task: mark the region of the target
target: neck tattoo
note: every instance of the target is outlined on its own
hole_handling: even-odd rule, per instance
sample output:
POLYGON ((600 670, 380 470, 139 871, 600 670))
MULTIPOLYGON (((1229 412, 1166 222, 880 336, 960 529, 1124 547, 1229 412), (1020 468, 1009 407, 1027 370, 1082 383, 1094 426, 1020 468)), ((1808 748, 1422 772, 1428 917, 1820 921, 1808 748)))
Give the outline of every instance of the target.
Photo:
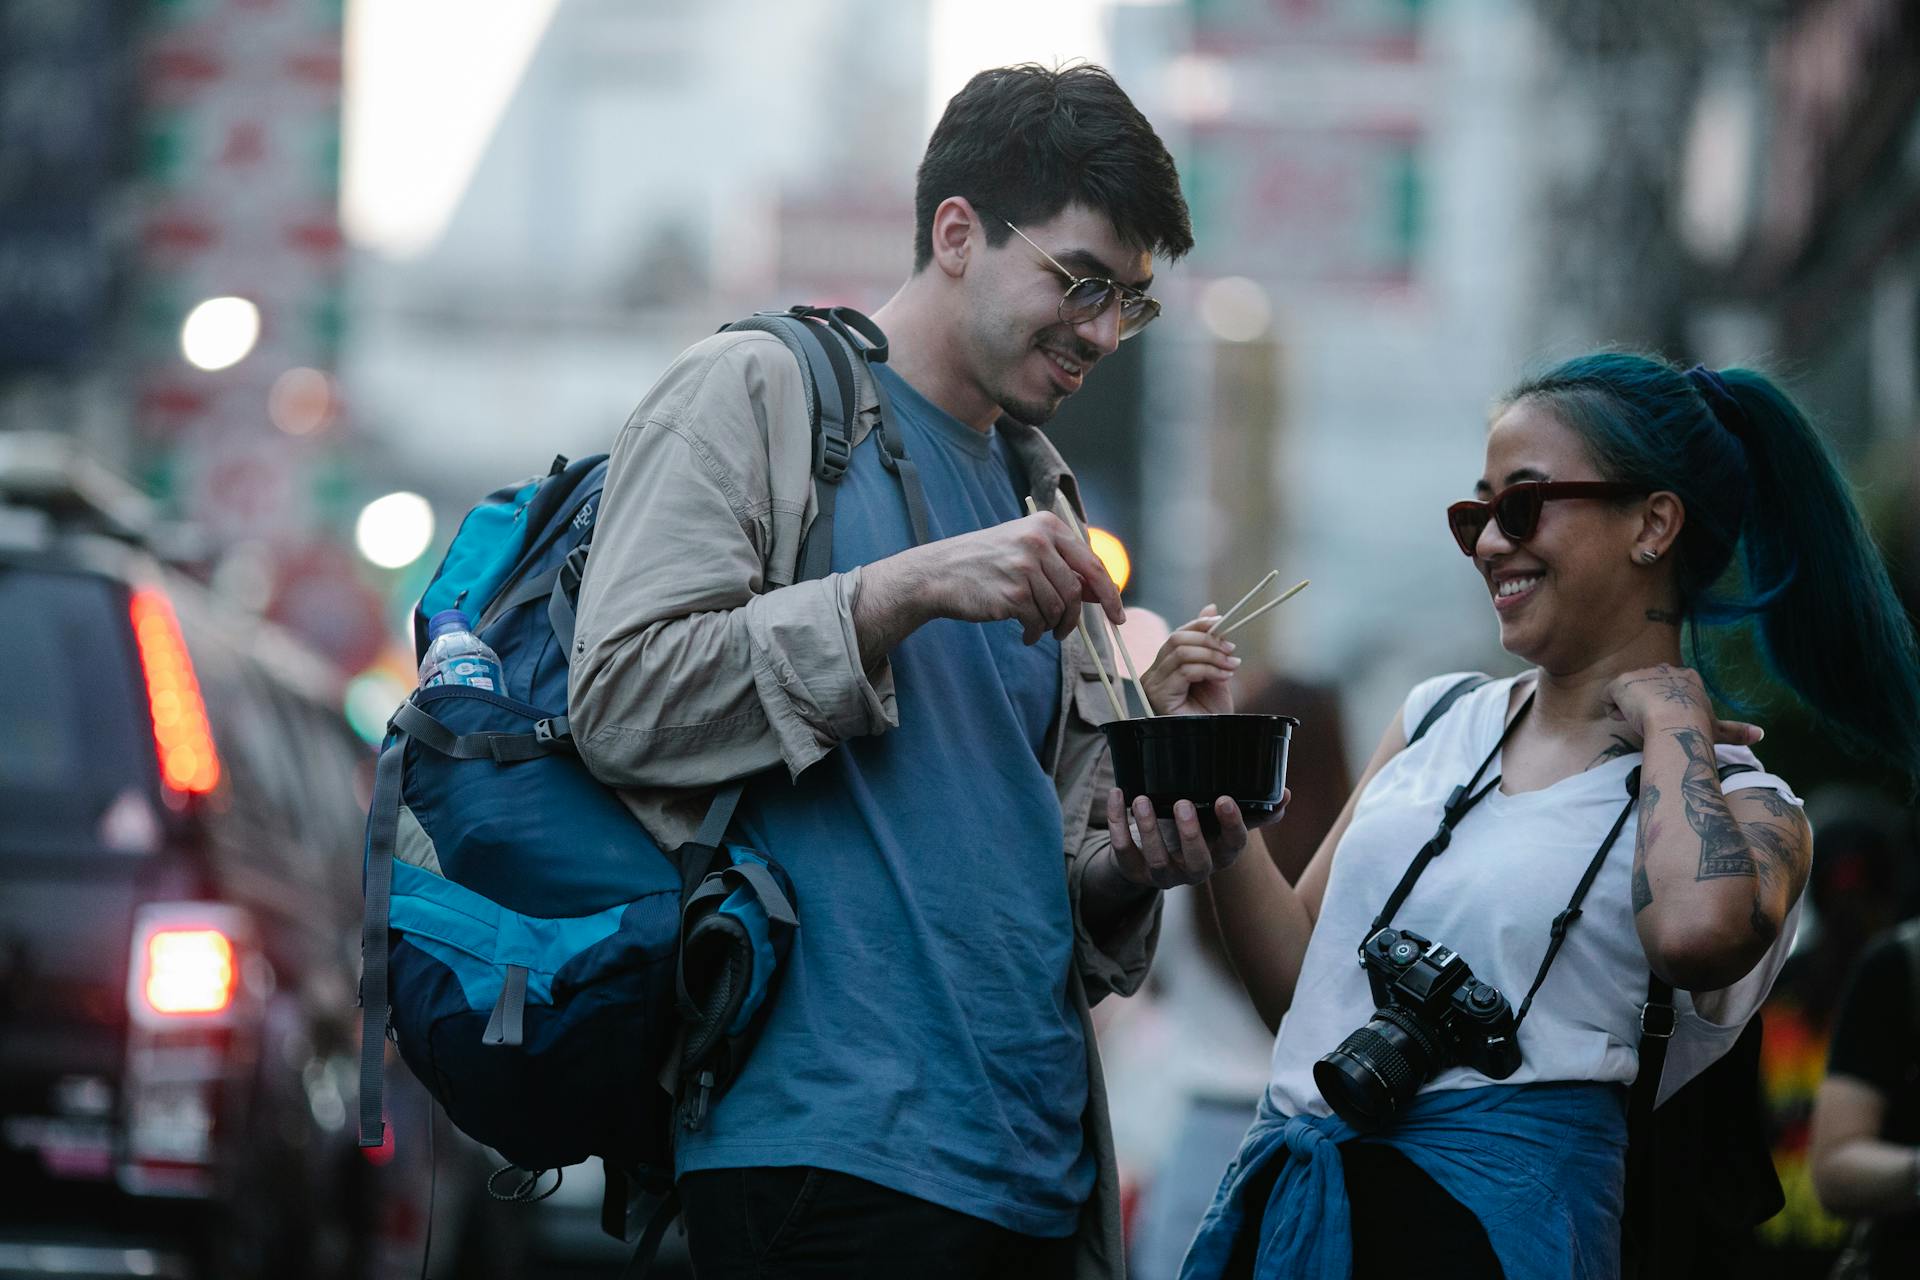
POLYGON ((1648 621, 1677 627, 1681 625, 1682 617, 1678 612, 1662 609, 1647 609, 1644 616, 1648 621))

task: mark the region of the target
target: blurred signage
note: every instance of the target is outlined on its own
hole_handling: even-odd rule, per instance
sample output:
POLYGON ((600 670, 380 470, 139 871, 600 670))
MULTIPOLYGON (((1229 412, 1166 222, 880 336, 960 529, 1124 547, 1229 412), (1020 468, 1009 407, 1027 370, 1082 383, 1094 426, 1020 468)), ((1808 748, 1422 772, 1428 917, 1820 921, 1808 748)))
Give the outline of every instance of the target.
POLYGON ((0 315, 0 370, 72 365, 95 355, 111 322, 110 309, 116 277, 115 246, 99 214, 121 179, 124 129, 131 89, 125 54, 132 7, 124 3, 73 3, 69 0, 0 0, 0 315))
POLYGON ((1402 290, 1413 281, 1426 216, 1425 129, 1437 91, 1419 42, 1429 0, 1188 0, 1193 43, 1170 67, 1171 108, 1188 126, 1188 142, 1179 160, 1196 231, 1193 264, 1207 274, 1249 276, 1268 288, 1402 290))
POLYGON ((207 534, 214 550, 248 548, 272 579, 267 612, 348 670, 370 661, 384 638, 379 599, 360 578, 360 562, 329 538, 341 533, 338 488, 345 438, 331 379, 343 327, 344 243, 338 223, 343 35, 341 0, 161 0, 150 4, 139 54, 139 221, 132 229, 143 269, 129 328, 139 373, 135 401, 146 475, 174 508, 207 534), (258 310, 258 336, 233 361, 185 358, 182 323, 202 302, 227 297, 243 298, 258 310), (319 412, 289 401, 289 379, 324 388, 326 403, 319 412))
POLYGON ((141 54, 141 220, 137 233, 144 274, 132 325, 142 370, 136 403, 152 471, 176 476, 173 499, 220 538, 297 542, 316 524, 307 478, 334 446, 323 429, 295 438, 271 414, 275 386, 290 369, 328 371, 334 364, 342 327, 344 246, 337 219, 342 63, 342 7, 338 0, 174 0, 153 6, 141 54), (215 370, 194 368, 181 358, 180 324, 197 303, 226 294, 246 298, 261 314, 258 341, 238 363, 215 370))
POLYGON ((1363 49, 1381 57, 1402 58, 1417 54, 1420 20, 1430 0, 1188 0, 1196 49, 1201 52, 1234 51, 1282 45, 1297 49, 1302 44, 1341 45, 1363 49))
POLYGON ((1421 242, 1425 197, 1421 159, 1422 135, 1416 128, 1302 130, 1243 123, 1196 127, 1181 166, 1188 182, 1196 245, 1193 263, 1203 271, 1243 274, 1269 284, 1398 288, 1410 284, 1421 242))

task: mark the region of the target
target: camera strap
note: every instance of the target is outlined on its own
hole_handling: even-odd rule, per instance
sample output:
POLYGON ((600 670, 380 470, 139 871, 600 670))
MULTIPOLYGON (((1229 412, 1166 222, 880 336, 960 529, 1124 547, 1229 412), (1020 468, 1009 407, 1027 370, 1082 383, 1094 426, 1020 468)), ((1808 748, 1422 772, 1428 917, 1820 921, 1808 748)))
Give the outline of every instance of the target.
POLYGON ((1516 1029, 1523 1020, 1557 953, 1563 944, 1569 926, 1581 913, 1581 904, 1633 810, 1638 797, 1640 770, 1636 766, 1626 778, 1627 800, 1608 833, 1596 851, 1564 910, 1555 917, 1551 927, 1549 945, 1534 979, 1515 1016, 1516 1029))
POLYGON ((1368 930, 1368 938, 1388 925, 1429 863, 1449 846, 1454 828, 1502 780, 1499 774, 1482 786, 1481 779, 1533 705, 1534 695, 1530 693, 1467 783, 1454 789, 1445 804, 1440 822, 1433 836, 1422 846, 1368 930))
MULTIPOLYGON (((1532 706, 1534 695, 1530 693, 1467 783, 1454 789, 1443 808, 1442 818, 1433 836, 1421 847, 1368 930, 1368 938, 1388 925, 1427 866, 1449 846, 1454 828, 1503 779, 1499 773, 1483 785, 1480 781, 1532 706)), ((1549 945, 1525 997, 1514 1014, 1516 1033, 1565 939, 1569 926, 1580 916, 1582 902, 1618 838, 1637 801, 1640 773, 1636 766, 1626 778, 1627 801, 1589 863, 1565 907, 1551 923, 1549 945)))

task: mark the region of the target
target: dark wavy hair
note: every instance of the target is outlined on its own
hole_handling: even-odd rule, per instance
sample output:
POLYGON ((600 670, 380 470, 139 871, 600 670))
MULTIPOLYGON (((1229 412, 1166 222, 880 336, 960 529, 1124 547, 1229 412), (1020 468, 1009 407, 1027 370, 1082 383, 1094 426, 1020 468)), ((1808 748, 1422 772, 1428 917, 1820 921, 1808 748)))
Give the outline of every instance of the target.
POLYGON ((1739 367, 1720 371, 1717 384, 1733 402, 1718 413, 1703 395, 1720 394, 1710 378, 1640 354, 1604 353, 1573 359, 1516 386, 1506 403, 1540 402, 1578 434, 1605 478, 1678 494, 1687 514, 1676 548, 1682 615, 1693 628, 1696 662, 1707 676, 1698 628, 1752 620, 1770 673, 1801 698, 1839 742, 1857 752, 1883 754, 1911 777, 1920 778, 1920 667, 1914 631, 1839 467, 1819 433, 1789 395, 1763 374, 1739 367))
MULTIPOLYGON (((1084 63, 1053 69, 1029 63, 981 71, 949 102, 932 135, 918 172, 916 186, 915 272, 931 261, 933 213, 945 199, 956 196, 1021 226, 1048 221, 1074 203, 1105 215, 1126 242, 1173 261, 1193 247, 1189 214, 1172 157, 1147 120, 1104 68, 1084 63)), ((1004 223, 989 220, 984 227, 990 246, 1001 247, 1012 233, 1004 223)))

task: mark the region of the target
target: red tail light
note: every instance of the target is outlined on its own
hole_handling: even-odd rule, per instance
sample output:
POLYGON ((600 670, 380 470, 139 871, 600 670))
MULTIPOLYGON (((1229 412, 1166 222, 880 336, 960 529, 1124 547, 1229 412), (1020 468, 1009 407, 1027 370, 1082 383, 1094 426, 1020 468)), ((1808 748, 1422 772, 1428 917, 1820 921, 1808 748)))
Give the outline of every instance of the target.
POLYGON ((145 588, 133 594, 130 611, 148 695, 158 757, 163 780, 170 789, 181 794, 205 794, 211 792, 219 782, 220 766, 193 666, 172 608, 163 593, 145 588))
POLYGON ((157 1034, 217 1029, 245 1021, 263 976, 258 972, 264 963, 249 914, 229 903, 183 902, 144 904, 135 914, 126 996, 129 1013, 137 1025, 157 1034))
POLYGON ((141 904, 134 913, 126 998, 130 1024, 122 1086, 124 1134, 114 1169, 119 1186, 134 1195, 205 1198, 216 1191, 214 1171, 223 1150, 245 1141, 244 1130, 233 1127, 232 1092, 257 1064, 264 1005, 272 989, 272 970, 258 943, 258 932, 249 912, 234 904, 211 901, 176 901, 141 904))
POLYGON ((230 1006, 238 980, 232 941, 218 929, 163 929, 150 934, 146 948, 146 969, 142 990, 149 1008, 162 1015, 214 1014, 230 1006))

